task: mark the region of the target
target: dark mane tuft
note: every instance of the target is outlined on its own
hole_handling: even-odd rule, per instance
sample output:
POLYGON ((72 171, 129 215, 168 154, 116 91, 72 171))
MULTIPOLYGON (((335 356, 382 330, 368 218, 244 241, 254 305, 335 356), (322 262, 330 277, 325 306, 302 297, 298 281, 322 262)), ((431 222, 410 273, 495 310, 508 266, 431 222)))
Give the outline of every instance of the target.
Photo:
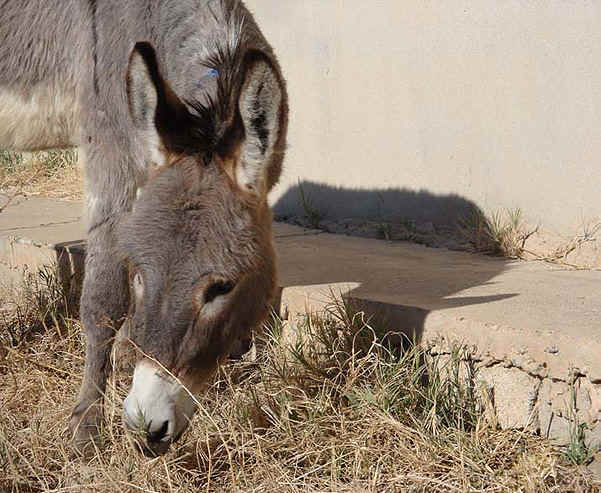
POLYGON ((234 123, 237 117, 237 100, 244 80, 245 62, 245 54, 242 49, 245 44, 245 18, 238 5, 232 10, 225 9, 228 13, 224 36, 213 40, 212 46, 208 50, 208 55, 203 58, 201 64, 208 69, 216 71, 217 81, 216 95, 208 96, 202 100, 194 99, 184 101, 190 110, 188 126, 189 130, 186 148, 195 152, 211 152, 216 150, 234 123))

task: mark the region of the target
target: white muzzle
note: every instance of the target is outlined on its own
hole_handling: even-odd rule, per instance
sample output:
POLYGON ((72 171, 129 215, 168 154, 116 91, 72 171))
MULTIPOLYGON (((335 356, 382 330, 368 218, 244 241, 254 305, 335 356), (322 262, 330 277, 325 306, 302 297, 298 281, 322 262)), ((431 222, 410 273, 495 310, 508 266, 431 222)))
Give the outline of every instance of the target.
POLYGON ((146 358, 138 362, 135 368, 132 387, 124 402, 123 409, 123 416, 126 427, 137 434, 145 437, 147 446, 154 453, 164 453, 172 442, 176 441, 187 427, 197 409, 197 405, 187 390, 173 377, 161 369, 154 363, 146 358))

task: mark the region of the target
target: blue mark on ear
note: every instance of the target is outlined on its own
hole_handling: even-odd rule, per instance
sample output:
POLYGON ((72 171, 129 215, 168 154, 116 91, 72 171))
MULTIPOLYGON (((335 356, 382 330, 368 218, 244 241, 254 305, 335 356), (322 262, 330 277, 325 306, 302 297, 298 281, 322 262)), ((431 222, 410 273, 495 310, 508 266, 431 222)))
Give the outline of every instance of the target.
POLYGON ((197 85, 198 88, 202 88, 204 83, 209 79, 220 76, 219 75, 219 73, 217 69, 213 68, 211 68, 208 73, 201 78, 198 82, 197 85))

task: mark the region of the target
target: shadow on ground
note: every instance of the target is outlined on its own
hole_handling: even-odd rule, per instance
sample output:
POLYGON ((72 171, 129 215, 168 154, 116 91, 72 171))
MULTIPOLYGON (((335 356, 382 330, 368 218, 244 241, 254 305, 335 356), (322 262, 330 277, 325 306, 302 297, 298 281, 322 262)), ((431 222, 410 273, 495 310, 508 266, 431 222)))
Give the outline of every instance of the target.
MULTIPOLYGON (((279 236, 276 241, 281 265, 280 277, 283 288, 300 289, 318 286, 325 288, 330 285, 355 307, 373 315, 378 322, 385 323, 389 330, 397 330, 418 341, 422 338, 425 321, 431 311, 499 301, 517 295, 513 293, 478 296, 461 293, 471 288, 485 285, 505 270, 508 260, 445 250, 411 246, 404 242, 378 241, 317 232, 313 235, 298 236, 292 235, 279 236)), ((450 228, 464 218, 484 217, 484 213, 473 202, 456 195, 437 195, 424 191, 417 192, 401 189, 355 190, 329 186, 305 181, 287 190, 274 206, 275 217, 284 220, 310 214, 312 209, 320 211, 329 219, 356 217, 371 219, 409 218, 418 223, 430 223, 437 227, 450 228)))

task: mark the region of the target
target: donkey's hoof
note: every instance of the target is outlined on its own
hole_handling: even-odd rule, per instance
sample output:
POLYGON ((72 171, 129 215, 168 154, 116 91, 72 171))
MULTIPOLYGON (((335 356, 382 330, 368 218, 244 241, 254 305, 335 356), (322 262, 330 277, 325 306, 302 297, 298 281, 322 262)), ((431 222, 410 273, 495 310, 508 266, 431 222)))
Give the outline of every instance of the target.
POLYGON ((101 408, 99 404, 94 404, 87 406, 77 405, 74 409, 71 416, 69 424, 69 430, 71 435, 73 448, 77 454, 84 456, 88 456, 93 455, 97 447, 98 439, 100 435, 103 419, 101 408))

